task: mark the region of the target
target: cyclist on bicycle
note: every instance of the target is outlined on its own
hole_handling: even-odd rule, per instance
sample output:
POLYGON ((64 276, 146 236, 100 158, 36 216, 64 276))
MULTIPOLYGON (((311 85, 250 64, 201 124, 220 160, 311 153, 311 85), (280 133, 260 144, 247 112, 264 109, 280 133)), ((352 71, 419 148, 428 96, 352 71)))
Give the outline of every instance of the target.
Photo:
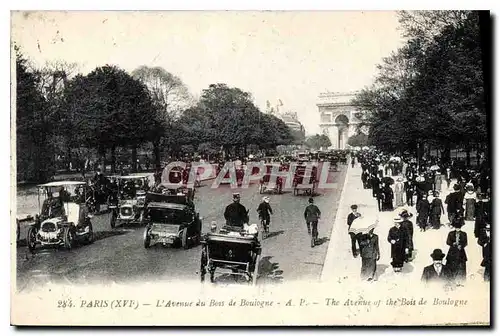
POLYGON ((313 198, 309 198, 309 204, 306 208, 304 214, 309 235, 310 233, 311 235, 311 225, 312 227, 312 237, 315 241, 316 240, 318 236, 318 229, 317 231, 318 221, 321 216, 321 212, 318 207, 314 204, 314 200, 313 198))
POLYGON ((273 214, 272 209, 269 203, 269 197, 264 197, 262 202, 258 205, 257 211, 259 215, 259 219, 263 222, 265 231, 267 231, 268 228, 270 223, 270 215, 273 214))

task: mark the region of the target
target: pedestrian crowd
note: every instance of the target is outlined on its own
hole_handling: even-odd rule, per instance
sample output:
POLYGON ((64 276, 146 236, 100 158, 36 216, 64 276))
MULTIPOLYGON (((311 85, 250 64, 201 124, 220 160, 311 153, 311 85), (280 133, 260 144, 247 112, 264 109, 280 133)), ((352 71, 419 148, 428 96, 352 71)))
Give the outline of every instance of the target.
MULTIPOLYGON (((364 189, 371 189, 371 193, 377 203, 379 212, 394 211, 396 215, 393 219, 393 226, 388 230, 387 240, 391 248, 391 265, 395 273, 400 273, 405 263, 412 262, 414 247, 413 240, 414 230, 413 215, 408 209, 415 206, 416 212, 416 224, 422 233, 430 229, 437 230, 448 227, 449 231, 446 241, 448 248, 447 254, 436 248, 431 255, 432 264, 423 269, 421 278, 424 282, 441 280, 461 286, 465 283, 467 258, 466 248, 470 248, 467 233, 461 230, 467 221, 473 222, 475 239, 482 250, 482 261, 480 266, 484 267, 484 281, 490 281, 491 263, 491 195, 490 172, 486 159, 474 171, 460 162, 441 163, 434 159, 418 161, 411 157, 391 156, 373 149, 353 154, 351 164, 355 159, 362 167, 361 182, 364 189), (443 190, 444 184, 449 192, 443 201, 440 196, 443 190)), ((352 212, 346 218, 353 256, 362 258, 361 275, 362 280, 376 280, 376 263, 380 258, 379 238, 374 232, 377 220, 371 219, 367 221, 360 212, 357 205, 351 205, 352 212)))

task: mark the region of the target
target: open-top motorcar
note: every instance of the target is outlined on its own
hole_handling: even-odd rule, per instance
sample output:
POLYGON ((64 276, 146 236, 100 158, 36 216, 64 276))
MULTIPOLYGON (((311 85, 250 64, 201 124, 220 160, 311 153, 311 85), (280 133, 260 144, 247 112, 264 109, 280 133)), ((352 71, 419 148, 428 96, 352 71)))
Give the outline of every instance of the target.
POLYGON ((26 240, 29 250, 33 252, 38 245, 45 246, 63 246, 69 250, 77 243, 91 244, 94 240, 94 237, 92 224, 90 220, 92 216, 89 212, 88 206, 85 203, 85 188, 83 188, 84 182, 68 181, 60 181, 39 185, 38 188, 38 197, 40 213, 36 215, 34 223, 29 227, 26 240), (43 198, 43 205, 40 204, 43 198))
POLYGON ((124 176, 119 176, 115 177, 118 183, 117 199, 117 203, 108 205, 111 211, 110 222, 111 228, 127 223, 128 224, 141 224, 143 221, 143 217, 146 193, 149 189, 149 175, 128 175, 124 176))
POLYGON ((198 244, 201 240, 202 219, 196 211, 194 204, 186 195, 169 195, 153 193, 148 193, 146 197, 146 206, 144 219, 146 224, 144 235, 144 247, 147 248, 156 244, 169 245, 180 245, 185 249, 198 244))

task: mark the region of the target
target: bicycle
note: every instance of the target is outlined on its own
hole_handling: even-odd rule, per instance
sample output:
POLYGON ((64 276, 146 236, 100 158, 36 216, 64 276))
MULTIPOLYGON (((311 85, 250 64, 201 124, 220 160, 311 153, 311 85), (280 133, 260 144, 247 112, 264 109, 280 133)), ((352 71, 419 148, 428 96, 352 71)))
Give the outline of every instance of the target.
POLYGON ((263 228, 263 233, 265 239, 269 233, 269 225, 264 217, 260 216, 260 220, 261 228, 263 228))

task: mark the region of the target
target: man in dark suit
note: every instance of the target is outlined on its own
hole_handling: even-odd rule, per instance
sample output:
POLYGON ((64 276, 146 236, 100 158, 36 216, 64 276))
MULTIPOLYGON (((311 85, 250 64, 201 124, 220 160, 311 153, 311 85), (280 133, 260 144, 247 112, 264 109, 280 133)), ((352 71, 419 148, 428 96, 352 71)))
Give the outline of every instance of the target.
POLYGON ((354 220, 362 215, 357 211, 358 207, 357 205, 352 205, 351 208, 352 212, 349 214, 347 218, 348 232, 350 236, 351 240, 351 247, 353 256, 355 259, 358 255, 356 245, 357 241, 359 245, 359 237, 360 235, 349 231, 354 220))
POLYGON ((485 268, 484 271, 484 281, 490 281, 491 267, 492 256, 491 255, 491 244, 490 227, 490 223, 486 224, 484 230, 483 228, 479 234, 478 243, 482 248, 482 253, 483 259, 480 265, 485 268))
POLYGON ((433 264, 425 267, 422 274, 421 281, 427 283, 437 281, 441 281, 445 282, 450 280, 450 272, 447 266, 442 263, 445 256, 441 249, 435 249, 431 255, 430 255, 433 261, 433 264))
POLYGON ((460 186, 456 183, 453 188, 454 192, 451 193, 446 197, 445 202, 447 205, 447 209, 448 217, 450 224, 453 222, 455 216, 459 210, 463 210, 463 195, 460 190, 460 186))

